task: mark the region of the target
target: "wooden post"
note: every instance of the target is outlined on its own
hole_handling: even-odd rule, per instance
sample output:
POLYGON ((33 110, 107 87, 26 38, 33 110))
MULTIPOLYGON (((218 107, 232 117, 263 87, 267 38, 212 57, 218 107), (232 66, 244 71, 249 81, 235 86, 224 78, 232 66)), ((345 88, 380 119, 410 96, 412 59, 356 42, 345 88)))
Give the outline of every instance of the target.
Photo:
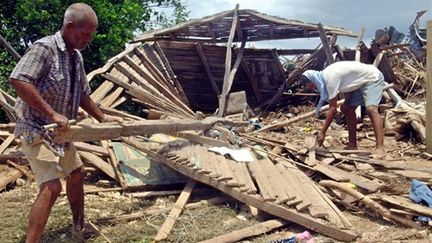
POLYGON ((6 39, 0 35, 0 45, 4 47, 16 60, 17 61, 18 61, 22 58, 21 57, 12 46, 8 43, 6 39))
MULTIPOLYGON (((426 95, 427 100, 426 105, 426 118, 427 120, 432 119, 432 86, 431 88, 432 82, 432 20, 427 21, 427 80, 426 91, 427 97, 426 95)), ((429 134, 432 132, 432 123, 430 122, 426 122, 426 143, 427 151, 428 153, 432 153, 432 135, 429 134)))
POLYGON ((360 33, 358 37, 358 40, 356 48, 355 57, 355 61, 360 62, 361 56, 361 50, 360 46, 364 35, 365 29, 366 28, 362 27, 360 33))
POLYGON ((327 38, 327 36, 323 27, 321 23, 318 24, 318 29, 320 37, 326 57, 327 60, 326 65, 327 66, 333 63, 334 63, 334 59, 332 55, 333 53, 333 51, 331 47, 327 38))
POLYGON ((227 44, 226 56, 225 61, 225 69, 223 87, 222 93, 220 97, 219 104, 219 108, 218 115, 219 117, 223 116, 224 109, 228 87, 228 81, 230 74, 231 67, 232 51, 232 44, 236 30, 237 26, 238 18, 238 14, 239 4, 237 4, 234 10, 233 16, 233 20, 231 29, 227 44))

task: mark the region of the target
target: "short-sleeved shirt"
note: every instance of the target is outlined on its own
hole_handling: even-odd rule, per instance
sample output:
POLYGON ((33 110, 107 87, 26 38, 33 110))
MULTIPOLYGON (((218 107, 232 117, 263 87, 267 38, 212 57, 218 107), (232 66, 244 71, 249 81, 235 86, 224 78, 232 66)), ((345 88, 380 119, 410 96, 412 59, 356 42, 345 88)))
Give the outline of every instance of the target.
POLYGON ((323 75, 326 83, 326 87, 328 92, 329 99, 333 99, 339 93, 346 93, 354 91, 358 89, 368 82, 377 82, 382 79, 382 73, 375 66, 354 61, 340 61, 332 64, 323 70, 323 75))
MULTIPOLYGON (((45 37, 35 42, 28 50, 18 63, 10 76, 10 78, 30 83, 34 85, 39 92, 42 98, 58 113, 70 119, 76 118, 79 106, 81 95, 90 95, 90 88, 85 73, 82 55, 78 50, 74 50, 73 54, 69 54, 60 32, 58 32, 53 35, 45 37), (71 73, 75 70, 74 74, 71 73)), ((49 119, 36 110, 32 108, 19 97, 16 102, 15 109, 18 118, 16 122, 15 135, 19 136, 24 132, 43 134, 41 126, 51 123, 49 119)))

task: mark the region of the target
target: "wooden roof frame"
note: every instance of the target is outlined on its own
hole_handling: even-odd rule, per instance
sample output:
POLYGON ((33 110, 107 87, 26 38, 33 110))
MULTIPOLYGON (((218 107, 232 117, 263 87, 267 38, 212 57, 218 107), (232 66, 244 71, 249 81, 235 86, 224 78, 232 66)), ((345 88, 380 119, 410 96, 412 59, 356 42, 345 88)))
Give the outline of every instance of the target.
MULTIPOLYGON (((164 39, 167 40, 186 41, 216 43, 224 43, 228 41, 233 20, 237 11, 238 18, 238 27, 233 42, 242 42, 242 33, 247 33, 247 41, 286 39, 320 37, 318 24, 305 23, 297 20, 291 20, 261 13, 254 10, 246 9, 235 9, 224 11, 216 14, 198 19, 191 20, 171 27, 143 33, 130 42, 140 42, 160 40, 164 39)), ((341 28, 323 25, 323 28, 327 35, 333 35, 333 34, 353 37, 357 37, 358 35, 350 31, 341 28)))

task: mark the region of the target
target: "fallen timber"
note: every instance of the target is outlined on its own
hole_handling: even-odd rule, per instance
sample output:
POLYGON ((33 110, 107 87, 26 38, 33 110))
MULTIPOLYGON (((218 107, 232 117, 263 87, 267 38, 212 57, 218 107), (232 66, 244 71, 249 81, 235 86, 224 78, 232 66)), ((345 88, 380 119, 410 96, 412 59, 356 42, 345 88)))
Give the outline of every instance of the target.
MULTIPOLYGON (((244 203, 281 218, 298 224, 341 241, 353 241, 358 235, 350 230, 351 224, 337 212, 337 208, 330 205, 326 207, 324 214, 328 213, 325 218, 331 222, 324 220, 319 217, 314 217, 303 211, 308 210, 312 213, 320 209, 315 206, 316 201, 313 197, 313 202, 309 202, 308 194, 300 198, 295 198, 285 202, 279 199, 278 192, 274 191, 265 191, 269 188, 260 188, 260 191, 251 190, 247 181, 241 182, 237 180, 235 173, 240 173, 238 169, 229 171, 234 174, 231 179, 226 178, 221 172, 226 173, 223 167, 230 168, 234 167, 235 162, 218 156, 211 158, 209 153, 202 153, 202 148, 197 148, 193 145, 191 149, 178 148, 173 151, 169 151, 164 155, 152 151, 145 148, 139 141, 129 138, 121 139, 128 144, 142 151, 152 158, 167 165, 173 169, 187 176, 217 189, 244 203), (215 163, 213 165, 198 164, 209 162, 215 163), (213 166, 217 171, 207 170, 213 166), (190 155, 196 155, 198 150, 198 158, 190 155), (296 206, 290 203, 295 201, 296 206), (218 162, 220 166, 215 166, 218 162), (269 194, 264 196, 264 192, 269 194)), ((332 204, 324 198, 321 198, 326 204, 332 204)), ((278 186, 285 187, 287 182, 278 186)), ((300 170, 296 176, 303 174, 300 170)), ((293 194, 300 195, 299 192, 292 192, 293 194)), ((287 171, 284 178, 289 177, 287 171)), ((274 186, 274 180, 269 183, 274 186)), ((259 170, 251 170, 256 173, 259 170)), ((255 180, 260 180, 256 176, 255 180)), ((307 183, 301 181, 303 185, 307 183)))
POLYGON ((116 123, 83 124, 73 125, 67 132, 56 135, 55 140, 59 142, 70 141, 74 142, 77 141, 91 141, 115 139, 122 137, 125 137, 141 135, 149 135, 159 133, 173 134, 180 131, 193 130, 205 130, 211 128, 214 124, 219 123, 232 126, 237 126, 246 125, 248 122, 236 122, 222 118, 211 117, 201 120, 184 119, 180 120, 151 120, 127 122, 123 122, 122 124, 116 123))

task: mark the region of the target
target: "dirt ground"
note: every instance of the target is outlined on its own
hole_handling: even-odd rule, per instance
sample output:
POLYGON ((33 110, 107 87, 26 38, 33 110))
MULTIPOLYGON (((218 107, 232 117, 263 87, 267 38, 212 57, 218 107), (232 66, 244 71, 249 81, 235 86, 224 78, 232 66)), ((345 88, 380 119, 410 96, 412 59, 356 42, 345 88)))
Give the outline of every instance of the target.
MULTIPOLYGON (((169 212, 155 215, 151 215, 132 221, 126 221, 110 224, 98 223, 97 219, 104 217, 141 212, 149 207, 156 208, 164 208, 174 204, 177 196, 158 197, 145 199, 130 198, 122 195, 118 192, 100 192, 96 194, 87 194, 85 207, 87 219, 95 223, 103 234, 113 242, 151 242, 167 216, 169 212)), ((196 242, 214 237, 256 224, 258 220, 246 212, 240 203, 201 206, 194 209, 186 209, 180 216, 166 242, 196 242)), ((421 231, 396 226, 376 216, 366 214, 363 210, 344 211, 344 207, 337 205, 343 213, 352 224, 354 230, 360 235, 355 242, 432 242, 432 234, 429 227, 421 231)), ((17 186, 11 190, 0 193, 0 242, 24 242, 25 232, 29 210, 37 194, 36 184, 27 182, 21 186, 17 186)), ((66 196, 60 196, 52 210, 47 226, 43 235, 42 242, 79 242, 70 235, 71 215, 66 196)), ((388 154, 388 159, 417 160, 424 150, 424 145, 414 143, 409 138, 401 141, 396 141, 394 136, 387 136, 385 141, 388 154)), ((281 138, 293 143, 302 144, 305 133, 309 133, 320 125, 315 119, 308 119, 292 126, 283 133, 281 138)), ((246 242, 269 242, 288 238, 294 234, 307 230, 295 224, 290 224, 272 232, 243 241, 246 242)), ((410 180, 393 174, 387 171, 376 171, 382 174, 382 178, 388 185, 382 191, 402 194, 406 194, 409 189, 410 180)), ((373 150, 374 141, 370 126, 367 121, 362 126, 362 132, 358 133, 360 150, 373 150)), ((343 146, 346 132, 344 128, 335 126, 329 131, 327 140, 331 146, 337 148, 343 146)), ((207 195, 193 193, 190 202, 196 201, 219 195, 219 193, 209 188, 207 195)), ((338 242, 330 238, 312 232, 316 242, 338 242)), ((92 237, 88 242, 106 242, 101 236, 92 237)), ((264 215, 263 218, 272 218, 264 215)))
MULTIPOLYGON (((233 203, 215 206, 209 205, 190 210, 186 209, 177 221, 171 234, 166 242, 196 242, 207 239, 255 224, 257 220, 243 210, 240 204, 233 203)), ((0 213, 0 242, 23 242, 30 207, 36 196, 37 189, 35 183, 31 183, 0 194, 0 204, 2 209, 0 213)), ((176 196, 161 197, 150 199, 138 199, 126 197, 117 192, 106 192, 95 194, 87 194, 85 207, 88 220, 95 222, 99 218, 142 211, 150 207, 162 208, 174 204, 176 196)), ((343 213, 353 225, 355 230, 361 235, 356 242, 431 242, 432 235, 428 230, 420 231, 398 227, 387 222, 361 213, 351 213, 347 211, 343 213)), ((98 228, 113 242, 151 242, 168 213, 147 216, 140 219, 127 222, 121 222, 114 224, 97 224, 98 228)), ((41 242, 78 242, 70 234, 71 215, 66 196, 61 196, 56 203, 52 211, 41 242)), ((296 233, 303 232, 305 229, 293 224, 290 224, 277 230, 261 236, 249 239, 244 242, 266 242, 288 238, 296 233)), ((337 242, 332 239, 313 232, 316 242, 337 242)), ((88 242, 106 242, 101 236, 92 237, 88 242)), ((200 200, 206 197, 200 194, 199 198, 192 198, 192 200, 200 200)), ((272 217, 264 214, 263 218, 269 219, 272 217)), ((211 194, 218 194, 210 189, 211 194)))

